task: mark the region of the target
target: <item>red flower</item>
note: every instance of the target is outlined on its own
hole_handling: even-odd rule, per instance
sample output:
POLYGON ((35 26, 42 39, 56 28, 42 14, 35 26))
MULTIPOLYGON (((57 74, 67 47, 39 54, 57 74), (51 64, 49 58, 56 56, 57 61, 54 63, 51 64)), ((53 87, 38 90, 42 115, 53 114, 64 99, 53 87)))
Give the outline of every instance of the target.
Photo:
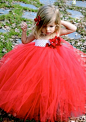
POLYGON ((33 20, 35 21, 37 26, 38 26, 40 21, 41 21, 41 17, 39 16, 33 20))
POLYGON ((49 43, 46 43, 46 47, 49 47, 49 43))
POLYGON ((55 48, 58 46, 61 46, 60 42, 61 44, 61 40, 60 37, 55 36, 55 38, 48 40, 50 41, 50 45, 48 42, 46 45, 46 47, 55 48))

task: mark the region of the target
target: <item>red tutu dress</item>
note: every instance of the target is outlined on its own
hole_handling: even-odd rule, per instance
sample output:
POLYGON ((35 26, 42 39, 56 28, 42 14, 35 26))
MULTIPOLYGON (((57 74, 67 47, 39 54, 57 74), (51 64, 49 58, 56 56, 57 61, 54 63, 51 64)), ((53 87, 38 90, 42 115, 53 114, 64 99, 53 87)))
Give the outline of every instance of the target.
POLYGON ((26 44, 21 44, 17 46, 11 51, 4 56, 0 61, 0 108, 4 109, 6 112, 16 116, 16 118, 25 119, 23 120, 30 119, 34 119, 37 121, 45 122, 48 121, 54 122, 59 120, 63 121, 67 121, 68 117, 74 116, 78 116, 83 114, 86 112, 85 108, 86 100, 86 54, 85 54, 72 46, 70 44, 60 37, 55 37, 54 39, 46 40, 37 40, 33 42, 26 44))

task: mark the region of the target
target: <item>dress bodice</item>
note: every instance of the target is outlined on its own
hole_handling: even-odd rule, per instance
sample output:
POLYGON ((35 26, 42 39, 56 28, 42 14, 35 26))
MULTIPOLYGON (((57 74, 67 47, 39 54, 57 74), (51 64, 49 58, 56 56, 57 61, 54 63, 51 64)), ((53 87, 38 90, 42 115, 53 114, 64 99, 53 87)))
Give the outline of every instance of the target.
POLYGON ((47 43, 51 43, 48 41, 50 40, 39 39, 35 40, 35 46, 45 47, 47 43))
POLYGON ((47 40, 43 39, 39 39, 35 40, 35 46, 45 47, 48 46, 55 48, 56 47, 59 45, 61 45, 61 38, 56 36, 54 38, 47 40))

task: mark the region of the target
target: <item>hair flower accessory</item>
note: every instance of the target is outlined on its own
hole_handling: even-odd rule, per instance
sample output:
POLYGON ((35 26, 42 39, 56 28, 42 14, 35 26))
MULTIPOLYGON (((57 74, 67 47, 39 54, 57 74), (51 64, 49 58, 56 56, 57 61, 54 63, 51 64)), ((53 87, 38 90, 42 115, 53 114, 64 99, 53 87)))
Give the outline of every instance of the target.
POLYGON ((39 16, 33 20, 35 21, 37 26, 38 26, 40 21, 41 21, 41 17, 39 16))

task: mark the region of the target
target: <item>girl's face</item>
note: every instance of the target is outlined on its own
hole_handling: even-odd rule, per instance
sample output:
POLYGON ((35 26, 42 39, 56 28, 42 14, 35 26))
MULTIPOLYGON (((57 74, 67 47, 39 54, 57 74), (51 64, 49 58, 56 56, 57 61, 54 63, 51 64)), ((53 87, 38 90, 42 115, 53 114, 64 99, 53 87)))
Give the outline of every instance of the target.
POLYGON ((55 31, 56 24, 54 23, 49 23, 48 25, 44 26, 43 27, 41 31, 44 35, 48 36, 54 33, 55 31))

